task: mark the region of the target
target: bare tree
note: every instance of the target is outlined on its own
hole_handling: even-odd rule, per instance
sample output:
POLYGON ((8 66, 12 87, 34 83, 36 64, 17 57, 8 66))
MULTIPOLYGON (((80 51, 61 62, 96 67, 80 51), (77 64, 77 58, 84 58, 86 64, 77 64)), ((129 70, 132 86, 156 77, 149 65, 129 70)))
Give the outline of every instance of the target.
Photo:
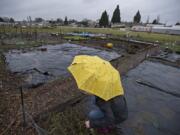
POLYGON ((29 17, 28 15, 27 20, 30 26, 32 25, 32 20, 30 15, 29 17))

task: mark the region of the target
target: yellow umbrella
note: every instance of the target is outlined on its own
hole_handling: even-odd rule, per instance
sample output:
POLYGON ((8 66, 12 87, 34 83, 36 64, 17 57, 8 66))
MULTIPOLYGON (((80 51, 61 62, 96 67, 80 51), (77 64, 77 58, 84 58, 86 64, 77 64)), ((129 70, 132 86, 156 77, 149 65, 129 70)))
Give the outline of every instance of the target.
POLYGON ((78 88, 92 94, 97 96, 107 101, 108 100, 116 96, 125 94, 120 80, 120 76, 118 71, 107 61, 104 60, 97 56, 79 55, 75 57, 72 63, 68 68, 68 69, 72 74, 77 82, 78 88))

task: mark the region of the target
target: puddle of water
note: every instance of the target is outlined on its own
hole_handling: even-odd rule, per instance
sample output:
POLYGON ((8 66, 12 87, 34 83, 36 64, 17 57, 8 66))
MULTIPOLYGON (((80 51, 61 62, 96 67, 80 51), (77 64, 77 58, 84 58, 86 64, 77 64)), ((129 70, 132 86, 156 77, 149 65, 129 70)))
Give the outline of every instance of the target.
POLYGON ((68 73, 67 68, 73 60, 74 56, 86 54, 87 55, 95 55, 100 56, 100 57, 109 61, 116 58, 121 56, 118 53, 114 52, 110 52, 98 49, 72 44, 66 43, 67 44, 56 45, 52 45, 42 46, 38 48, 26 52, 21 50, 14 50, 5 54, 6 60, 7 65, 8 63, 8 68, 9 68, 11 72, 16 73, 24 74, 26 77, 26 81, 28 85, 36 85, 47 82, 49 80, 55 79, 61 76, 66 76, 68 73))

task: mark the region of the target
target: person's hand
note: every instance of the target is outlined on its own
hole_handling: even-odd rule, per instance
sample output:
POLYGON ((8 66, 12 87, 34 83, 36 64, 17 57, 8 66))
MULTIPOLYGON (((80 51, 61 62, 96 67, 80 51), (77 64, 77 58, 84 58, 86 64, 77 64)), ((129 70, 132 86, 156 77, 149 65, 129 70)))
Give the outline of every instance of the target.
POLYGON ((88 120, 89 121, 85 121, 85 124, 86 128, 90 128, 90 121, 88 120))

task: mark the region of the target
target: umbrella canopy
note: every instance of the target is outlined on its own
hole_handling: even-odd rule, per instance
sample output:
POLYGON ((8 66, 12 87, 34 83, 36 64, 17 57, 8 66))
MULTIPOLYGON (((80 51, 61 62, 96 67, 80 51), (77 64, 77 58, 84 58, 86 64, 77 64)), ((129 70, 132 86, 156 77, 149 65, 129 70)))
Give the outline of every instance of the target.
POLYGON ((120 80, 120 76, 118 71, 107 61, 104 60, 97 56, 79 55, 75 57, 72 63, 68 68, 68 69, 72 74, 77 82, 78 88, 92 94, 97 96, 107 101, 108 100, 116 96, 125 94, 120 80))

